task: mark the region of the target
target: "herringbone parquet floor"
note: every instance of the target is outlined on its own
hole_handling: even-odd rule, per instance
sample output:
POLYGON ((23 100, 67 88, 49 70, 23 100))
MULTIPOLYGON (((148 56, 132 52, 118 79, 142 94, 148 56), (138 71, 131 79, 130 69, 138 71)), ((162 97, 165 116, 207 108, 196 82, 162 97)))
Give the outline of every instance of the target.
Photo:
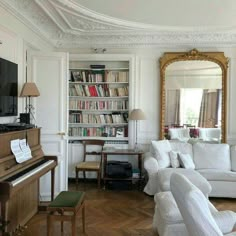
MULTIPOLYGON (((82 233, 81 215, 78 216, 77 235, 100 236, 151 236, 155 235, 152 231, 152 219, 154 211, 154 206, 153 197, 147 196, 143 192, 135 190, 123 191, 97 190, 96 183, 88 183, 84 184, 82 183, 78 189, 86 192, 86 234, 82 233)), ((27 229, 20 235, 24 236, 46 236, 46 213, 39 213, 31 219, 27 225, 27 229)), ((236 199, 210 199, 219 210, 231 209, 230 210, 236 211, 236 199)), ((60 233, 60 223, 58 222, 54 224, 53 232, 55 236, 71 236, 71 226, 69 222, 64 223, 64 233, 60 233)), ((71 190, 75 190, 75 185, 70 183, 69 188, 71 190)))
MULTIPOLYGON (((153 236, 152 229, 152 220, 154 209, 153 197, 147 196, 143 192, 136 190, 120 191, 97 189, 96 183, 82 183, 78 190, 85 191, 86 193, 86 234, 82 234, 81 214, 79 214, 77 226, 77 235, 100 236, 139 236, 137 235, 153 236)), ((39 213, 31 219, 27 225, 27 229, 20 235, 29 236, 46 236, 46 213, 39 213)), ((60 222, 55 222, 53 230, 55 236, 71 236, 71 226, 69 222, 64 222, 64 233, 60 233, 60 222)), ((75 184, 69 184, 69 190, 75 190, 75 184)))

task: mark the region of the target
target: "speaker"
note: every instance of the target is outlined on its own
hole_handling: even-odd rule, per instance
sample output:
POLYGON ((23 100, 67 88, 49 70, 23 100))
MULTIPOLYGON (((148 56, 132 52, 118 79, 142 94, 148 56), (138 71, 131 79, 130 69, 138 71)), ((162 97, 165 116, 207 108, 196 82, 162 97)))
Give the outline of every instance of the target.
POLYGON ((20 113, 20 123, 30 124, 30 114, 28 113, 20 113))

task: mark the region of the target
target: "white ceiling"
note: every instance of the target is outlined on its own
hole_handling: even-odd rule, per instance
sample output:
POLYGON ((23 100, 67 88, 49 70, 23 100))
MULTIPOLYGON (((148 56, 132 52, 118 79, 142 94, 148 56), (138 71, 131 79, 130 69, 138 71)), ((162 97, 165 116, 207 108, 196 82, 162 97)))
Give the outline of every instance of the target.
POLYGON ((15 16, 38 34, 57 48, 94 48, 141 47, 190 45, 192 47, 204 45, 214 46, 221 45, 236 45, 236 0, 133 0, 0 0, 0 5, 15 16))

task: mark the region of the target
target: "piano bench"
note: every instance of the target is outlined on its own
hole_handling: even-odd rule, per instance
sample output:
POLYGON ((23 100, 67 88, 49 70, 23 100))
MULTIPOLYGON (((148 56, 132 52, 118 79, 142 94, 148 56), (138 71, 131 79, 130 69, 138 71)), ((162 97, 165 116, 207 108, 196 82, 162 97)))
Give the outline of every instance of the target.
POLYGON ((84 199, 85 193, 80 191, 75 192, 69 191, 63 191, 48 205, 47 210, 48 210, 47 223, 47 235, 50 236, 51 234, 51 225, 52 221, 61 221, 61 232, 63 232, 63 221, 71 221, 72 225, 72 236, 76 236, 76 217, 80 209, 82 209, 82 221, 83 233, 85 233, 85 208, 84 199))

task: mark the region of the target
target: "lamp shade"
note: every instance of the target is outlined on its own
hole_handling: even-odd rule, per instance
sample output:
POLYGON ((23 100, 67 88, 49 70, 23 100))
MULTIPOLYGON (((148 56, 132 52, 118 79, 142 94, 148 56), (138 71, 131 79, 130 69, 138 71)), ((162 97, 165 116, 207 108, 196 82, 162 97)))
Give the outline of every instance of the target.
POLYGON ((129 116, 129 120, 145 120, 146 118, 144 112, 140 109, 133 109, 130 114, 129 116))
POLYGON ((21 91, 21 92, 20 96, 23 97, 36 97, 40 96, 39 90, 38 89, 35 83, 31 82, 26 82, 28 83, 25 83, 21 91))

